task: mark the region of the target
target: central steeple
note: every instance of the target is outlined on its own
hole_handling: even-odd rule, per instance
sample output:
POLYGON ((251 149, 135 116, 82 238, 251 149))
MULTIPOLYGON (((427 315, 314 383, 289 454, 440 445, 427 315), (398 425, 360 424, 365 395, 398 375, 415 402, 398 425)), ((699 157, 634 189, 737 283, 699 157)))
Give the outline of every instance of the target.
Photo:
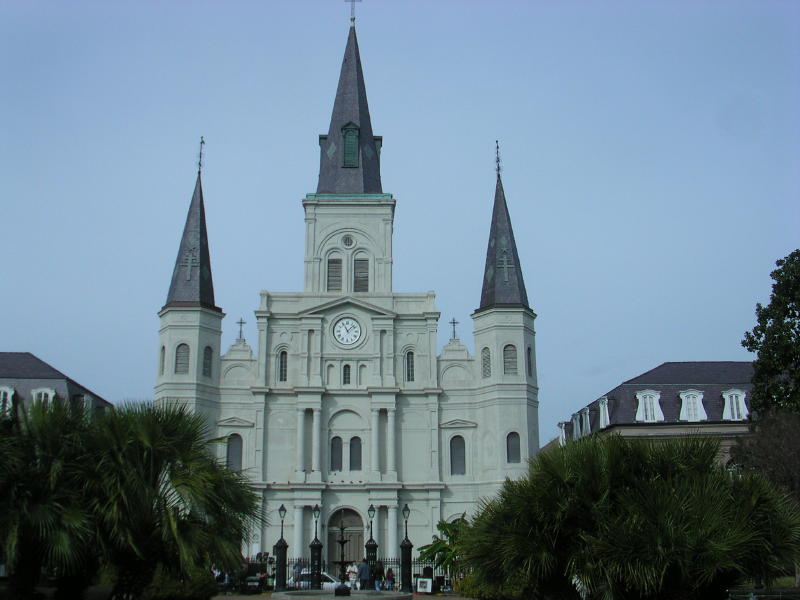
POLYGON ((379 154, 382 139, 373 135, 355 27, 351 24, 343 60, 328 135, 320 135, 320 168, 317 194, 382 194, 379 154))

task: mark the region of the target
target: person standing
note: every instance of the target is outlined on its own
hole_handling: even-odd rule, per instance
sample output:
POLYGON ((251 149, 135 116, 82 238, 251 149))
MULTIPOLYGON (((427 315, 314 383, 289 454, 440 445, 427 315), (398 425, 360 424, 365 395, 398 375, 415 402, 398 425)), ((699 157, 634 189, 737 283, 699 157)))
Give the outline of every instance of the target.
POLYGON ((384 577, 384 567, 382 561, 377 561, 373 574, 374 578, 374 585, 376 591, 381 591, 384 577))
POLYGON ((359 589, 362 590, 368 589, 369 585, 370 573, 370 566, 365 556, 359 565, 357 570, 358 576, 360 583, 359 589))
POLYGON ((394 585, 394 575, 393 570, 390 566, 386 571, 385 579, 386 583, 385 588, 390 591, 393 591, 394 585))

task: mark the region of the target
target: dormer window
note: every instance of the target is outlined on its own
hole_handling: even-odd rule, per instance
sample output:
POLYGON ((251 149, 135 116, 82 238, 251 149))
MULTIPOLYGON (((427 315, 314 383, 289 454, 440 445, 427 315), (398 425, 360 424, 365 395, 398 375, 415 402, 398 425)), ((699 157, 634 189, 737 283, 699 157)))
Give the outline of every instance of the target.
POLYGON ((51 388, 38 388, 31 391, 34 402, 43 404, 44 406, 48 406, 48 404, 54 400, 55 396, 55 391, 51 388))
POLYGON ((695 422, 707 420, 707 417, 702 400, 704 394, 698 390, 691 389, 678 393, 681 400, 681 406, 679 418, 682 421, 695 422))
POLYGON ((359 129, 354 123, 348 123, 342 130, 343 142, 344 146, 343 153, 343 167, 359 167, 359 129))
POLYGON ((636 422, 653 422, 664 421, 663 413, 660 407, 660 392, 652 390, 644 390, 636 393, 636 397, 638 402, 636 417, 636 422))
POLYGON ((738 389, 733 389, 722 392, 724 400, 723 415, 723 420, 741 421, 747 419, 749 414, 745 401, 745 391, 738 389))

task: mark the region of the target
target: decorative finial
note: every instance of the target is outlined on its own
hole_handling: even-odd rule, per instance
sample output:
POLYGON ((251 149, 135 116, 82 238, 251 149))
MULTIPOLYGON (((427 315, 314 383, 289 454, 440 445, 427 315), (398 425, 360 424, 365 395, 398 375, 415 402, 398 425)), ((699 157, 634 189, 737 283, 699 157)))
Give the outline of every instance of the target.
POLYGON ((240 316, 240 320, 236 323, 239 325, 239 334, 238 339, 240 340, 244 339, 243 336, 243 325, 247 323, 240 316))
POLYGON ((499 179, 501 172, 502 168, 501 167, 501 163, 499 147, 499 142, 500 141, 496 140, 496 172, 499 179))
POLYGON ((459 322, 454 318, 449 322, 452 325, 453 329, 452 339, 458 339, 457 337, 456 330, 456 326, 459 322))
POLYGON ((355 25, 355 2, 360 2, 363 0, 343 0, 346 2, 350 2, 351 6, 351 18, 350 16, 351 25, 355 25))
POLYGON ((198 172, 201 172, 202 168, 203 160, 203 147, 205 143, 204 140, 203 136, 201 136, 198 163, 198 172))

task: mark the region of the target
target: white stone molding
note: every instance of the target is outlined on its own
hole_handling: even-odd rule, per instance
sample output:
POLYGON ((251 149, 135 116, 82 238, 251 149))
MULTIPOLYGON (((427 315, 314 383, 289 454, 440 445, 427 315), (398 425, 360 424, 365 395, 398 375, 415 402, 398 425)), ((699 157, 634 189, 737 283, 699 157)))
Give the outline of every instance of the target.
POLYGON ((454 429, 473 428, 477 428, 477 423, 471 421, 460 419, 454 419, 440 424, 440 429, 454 429))
POLYGON ((724 398, 723 420, 740 421, 745 420, 749 417, 749 412, 745 401, 746 393, 742 390, 737 388, 733 388, 722 392, 723 400, 724 398))
POLYGON ((219 427, 240 428, 252 428, 256 424, 252 422, 236 416, 218 420, 215 424, 219 427))
POLYGON ((690 422, 697 422, 707 420, 707 415, 703 403, 703 392, 696 389, 690 389, 678 392, 681 400, 681 407, 678 420, 690 422))
POLYGON ((566 443, 566 435, 565 428, 566 422, 559 422, 558 425, 559 429, 559 433, 558 444, 563 447, 566 443))
POLYGON ((572 416, 572 436, 573 440, 578 440, 581 436, 581 430, 580 417, 579 413, 574 413, 572 416))
POLYGON ((580 411, 581 419, 581 430, 583 436, 591 434, 591 427, 589 409, 587 406, 580 411))
POLYGON ((636 396, 638 403, 635 420, 638 422, 660 422, 664 421, 664 416, 660 406, 660 392, 649 389, 636 392, 636 396))

